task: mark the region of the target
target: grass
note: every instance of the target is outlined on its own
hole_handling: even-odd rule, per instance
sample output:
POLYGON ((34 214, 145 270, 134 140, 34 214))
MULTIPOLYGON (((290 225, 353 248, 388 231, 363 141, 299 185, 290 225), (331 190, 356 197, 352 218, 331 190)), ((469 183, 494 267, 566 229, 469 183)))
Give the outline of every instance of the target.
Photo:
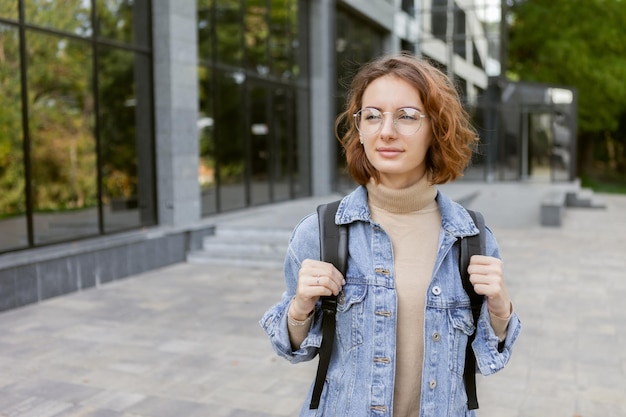
POLYGON ((583 187, 590 188, 595 192, 601 193, 622 194, 626 194, 626 179, 620 179, 613 175, 609 178, 601 176, 597 176, 586 174, 581 177, 581 182, 583 187))

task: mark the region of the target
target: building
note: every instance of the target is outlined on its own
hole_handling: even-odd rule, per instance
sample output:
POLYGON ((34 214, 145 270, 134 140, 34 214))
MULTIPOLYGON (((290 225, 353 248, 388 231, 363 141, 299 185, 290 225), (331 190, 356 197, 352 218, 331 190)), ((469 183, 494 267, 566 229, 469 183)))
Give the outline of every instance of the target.
MULTIPOLYGON (((72 0, 54 8, 54 2, 14 0, 0 2, 0 263, 0 312, 186 259, 186 253, 212 232, 211 214, 313 195, 324 195, 352 185, 343 173, 341 157, 334 135, 334 119, 342 105, 346 82, 360 64, 384 52, 410 50, 436 62, 455 79, 479 126, 495 126, 502 117, 495 104, 506 91, 495 87, 502 78, 500 2, 487 0, 146 0, 106 2, 72 0)), ((524 178, 523 170, 502 176, 511 159, 523 157, 516 147, 510 154, 490 127, 484 153, 465 176, 483 180, 524 178)), ((548 128, 555 125, 547 118, 537 118, 535 125, 548 128)))

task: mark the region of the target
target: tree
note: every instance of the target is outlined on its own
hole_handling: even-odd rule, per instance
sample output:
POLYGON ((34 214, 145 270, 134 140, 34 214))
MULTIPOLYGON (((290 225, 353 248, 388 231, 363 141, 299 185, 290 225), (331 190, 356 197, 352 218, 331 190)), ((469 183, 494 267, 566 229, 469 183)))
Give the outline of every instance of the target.
POLYGON ((625 137, 616 137, 620 120, 626 112, 626 31, 626 3, 622 0, 516 0, 511 8, 512 20, 510 30, 508 64, 513 77, 522 80, 574 86, 578 90, 579 170, 591 171, 598 153, 608 154, 604 148, 617 144, 622 150, 616 165, 626 168, 625 137))

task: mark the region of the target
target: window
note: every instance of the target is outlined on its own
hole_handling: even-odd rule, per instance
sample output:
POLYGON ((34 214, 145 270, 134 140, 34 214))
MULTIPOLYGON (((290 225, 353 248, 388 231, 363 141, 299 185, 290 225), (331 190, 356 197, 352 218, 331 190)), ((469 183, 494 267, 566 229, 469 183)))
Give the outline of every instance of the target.
POLYGON ((199 179, 203 215, 288 199, 308 194, 308 176, 300 172, 300 161, 309 155, 299 153, 308 151, 308 70, 305 59, 307 55, 306 31, 303 26, 306 9, 304 0, 284 0, 277 2, 262 0, 198 0, 199 105, 200 113, 198 124, 200 144, 199 155, 199 179))
POLYGON ((21 88, 21 79, 20 72, 21 58, 19 54, 19 36, 17 27, 9 26, 0 24, 0 43, 4 53, 0 61, 0 84, 3 90, 0 99, 0 153, 0 233, 3 237, 0 241, 0 252, 28 246, 26 210, 24 142, 22 119, 21 88))
POLYGON ((10 6, 4 1, 0 7, 0 47, 3 51, 0 68, 0 82, 2 86, 0 122, 0 233, 3 237, 0 252, 62 242, 155 224, 151 62, 149 35, 149 5, 147 0, 109 1, 96 1, 97 13, 93 13, 89 2, 77 2, 71 7, 52 7, 54 2, 25 2, 23 18, 17 15, 17 0, 10 6), (19 55, 23 49, 28 56, 19 55))

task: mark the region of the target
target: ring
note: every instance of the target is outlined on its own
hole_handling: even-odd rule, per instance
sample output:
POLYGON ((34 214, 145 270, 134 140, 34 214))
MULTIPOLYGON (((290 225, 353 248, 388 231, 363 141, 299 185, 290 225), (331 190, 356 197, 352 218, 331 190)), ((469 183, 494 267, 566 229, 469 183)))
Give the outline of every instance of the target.
POLYGON ((321 284, 320 283, 320 277, 318 274, 317 279, 317 285, 321 284))

